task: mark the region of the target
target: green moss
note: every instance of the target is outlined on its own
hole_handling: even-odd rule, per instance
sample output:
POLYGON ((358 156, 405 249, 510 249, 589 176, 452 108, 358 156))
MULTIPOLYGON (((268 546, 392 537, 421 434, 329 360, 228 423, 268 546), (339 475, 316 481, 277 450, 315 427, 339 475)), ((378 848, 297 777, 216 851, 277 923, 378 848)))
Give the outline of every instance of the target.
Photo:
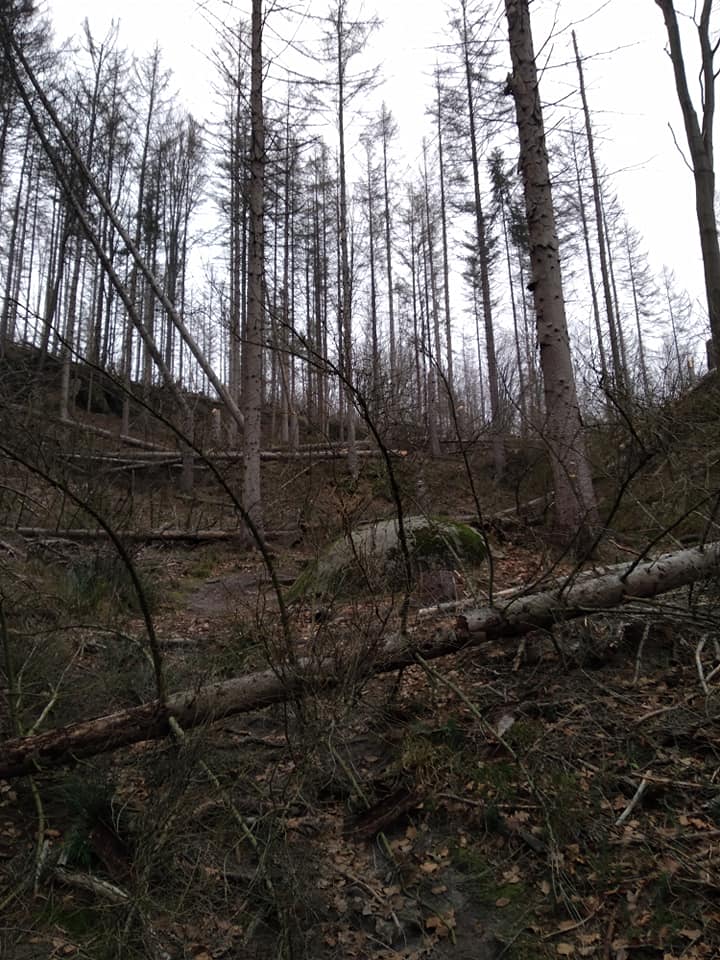
POLYGON ((517 793, 517 783, 518 773, 516 769, 509 761, 500 760, 495 762, 481 764, 476 775, 477 782, 484 788, 484 793, 495 800, 501 802, 512 799, 517 793))
POLYGON ((542 786, 549 796, 553 796, 553 803, 547 814, 554 834, 559 843, 569 842, 576 838, 583 828, 593 817, 592 806, 587 803, 587 797, 581 790, 578 776, 567 770, 550 769, 542 779, 542 786))
MULTIPOLYGON (((103 613, 109 617, 119 612, 139 613, 140 607, 137 591, 129 570, 121 557, 111 550, 82 551, 61 567, 55 567, 56 593, 63 605, 71 612, 79 614, 103 613)), ((145 599, 151 610, 155 609, 158 603, 159 595, 157 572, 152 566, 134 560, 134 569, 140 583, 145 599)), ((46 574, 46 580, 52 575, 46 574)))
MULTIPOLYGON (((331 596, 352 595, 388 590, 401 590, 405 588, 407 571, 404 553, 399 541, 399 528, 396 520, 390 518, 359 529, 336 541, 302 572, 288 592, 287 599, 290 603, 315 594, 331 596)), ((403 521, 412 574, 436 568, 454 568, 458 566, 476 566, 486 558, 485 541, 481 534, 468 525, 449 520, 408 517, 403 521)))
POLYGON ((504 734, 504 739, 514 748, 520 752, 524 752, 528 750, 544 736, 545 731, 542 723, 530 720, 522 720, 517 722, 504 734))
POLYGON ((453 852, 453 861, 455 868, 467 878, 467 885, 471 890, 474 898, 482 905, 494 905, 497 900, 508 900, 510 905, 520 903, 527 903, 529 892, 524 882, 510 883, 497 880, 494 869, 487 861, 479 849, 471 847, 463 847, 457 846, 453 852))
POLYGON ((410 548, 414 560, 421 568, 461 562, 473 564, 479 564, 486 558, 485 540, 478 531, 466 524, 447 520, 436 520, 433 524, 413 530, 410 535, 410 548))
POLYGON ((445 777, 450 777, 458 759, 457 753, 446 744, 434 744, 424 736, 411 734, 404 739, 398 765, 402 771, 412 770, 418 780, 441 780, 445 777))

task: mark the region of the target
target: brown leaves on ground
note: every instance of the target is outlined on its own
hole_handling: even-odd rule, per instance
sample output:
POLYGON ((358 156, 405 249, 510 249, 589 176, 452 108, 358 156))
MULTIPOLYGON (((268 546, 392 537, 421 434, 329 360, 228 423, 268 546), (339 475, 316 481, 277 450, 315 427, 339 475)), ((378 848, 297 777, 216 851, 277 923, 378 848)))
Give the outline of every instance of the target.
MULTIPOLYGON (((48 956, 87 955, 88 944, 114 930, 127 937, 126 957, 142 957, 147 943, 158 941, 169 957, 280 956, 289 943, 295 955, 317 958, 451 958, 595 957, 604 960, 708 960, 720 955, 720 786, 717 775, 720 742, 715 652, 710 642, 698 651, 702 631, 676 596, 664 612, 619 611, 535 637, 520 654, 513 643, 490 645, 438 662, 427 672, 418 666, 368 684, 352 677, 338 693, 228 722, 193 736, 188 747, 166 744, 139 746, 83 770, 106 783, 108 817, 82 822, 56 790, 46 805, 46 863, 75 854, 69 840, 85 830, 87 861, 74 866, 121 886, 142 909, 131 917, 96 901, 88 891, 60 888, 46 869, 37 897, 47 908, 43 942, 48 956), (76 932, 75 916, 82 916, 87 932, 76 932)), ((225 672, 279 642, 273 633, 263 640, 228 607, 199 619, 166 607, 159 613, 160 636, 196 635, 199 650, 168 649, 168 664, 177 676, 194 675, 201 661, 205 678, 225 672)), ((11 889, 21 874, 32 876, 36 823, 27 784, 0 784, 0 889, 11 889)), ((327 645, 351 643, 378 620, 378 601, 338 609, 320 629, 305 623, 308 644, 319 631, 327 645)), ((506 547, 495 563, 496 591, 533 581, 546 561, 529 549, 506 547)), ((24 887, 10 904, 15 931, 37 921, 38 904, 24 887)), ((184 596, 205 575, 199 557, 187 555, 177 573, 184 596)), ((239 572, 227 556, 211 577, 260 577, 259 564, 239 572)), ((41 792, 62 782, 59 774, 41 792)))

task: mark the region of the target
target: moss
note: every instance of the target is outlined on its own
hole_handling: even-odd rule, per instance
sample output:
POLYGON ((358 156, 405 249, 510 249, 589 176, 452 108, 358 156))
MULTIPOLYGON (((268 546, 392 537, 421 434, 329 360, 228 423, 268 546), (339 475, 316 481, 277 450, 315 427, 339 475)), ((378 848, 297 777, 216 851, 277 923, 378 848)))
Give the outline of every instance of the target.
POLYGON ((435 744, 423 736, 411 734, 403 739, 401 754, 398 761, 399 768, 403 771, 412 770, 417 781, 428 782, 442 782, 443 778, 451 778, 458 761, 458 755, 456 751, 445 743, 435 744))
MULTIPOLYGON (((372 524, 336 541, 302 572, 288 592, 287 599, 291 603, 314 594, 332 596, 355 595, 382 590, 403 590, 406 583, 406 566, 403 551, 399 543, 399 529, 395 518, 372 524)), ((449 520, 407 516, 404 526, 413 574, 440 567, 473 566, 480 564, 486 557, 485 541, 481 534, 468 525, 449 520)))
POLYGON ((458 847, 453 852, 453 861, 455 868, 467 878, 467 885, 471 890, 474 897, 482 905, 493 905, 499 900, 507 900, 509 906, 513 904, 527 904, 529 893, 527 886, 523 882, 513 883, 497 880, 492 866, 478 849, 471 847, 458 847))
POLYGON ((466 524, 448 520, 436 520, 433 524, 413 530, 410 535, 412 556, 420 568, 446 564, 454 564, 458 561, 473 564, 479 564, 486 558, 485 540, 478 531, 466 524))
POLYGON ((499 803, 516 797, 518 772, 510 762, 503 760, 481 764, 476 775, 477 782, 484 788, 483 792, 487 797, 491 797, 499 803))
POLYGON ((504 739, 514 748, 520 752, 525 752, 530 749, 533 745, 543 738, 545 731, 543 724, 538 721, 526 720, 519 720, 504 735, 504 739))

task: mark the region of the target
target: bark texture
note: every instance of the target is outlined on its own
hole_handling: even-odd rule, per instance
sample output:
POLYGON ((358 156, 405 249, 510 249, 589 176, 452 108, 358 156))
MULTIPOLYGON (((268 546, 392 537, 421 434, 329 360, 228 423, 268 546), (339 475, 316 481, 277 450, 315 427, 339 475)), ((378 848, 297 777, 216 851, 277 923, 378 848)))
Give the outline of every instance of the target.
POLYGON ((698 118, 689 89, 676 10, 672 0, 655 0, 663 13, 668 39, 669 51, 679 103, 682 113, 693 169, 696 199, 696 211, 700 235, 709 319, 712 336, 714 367, 720 355, 720 248, 715 210, 715 182, 713 136, 715 105, 715 80, 714 55, 717 48, 710 39, 710 19, 713 5, 712 0, 703 0, 700 17, 697 25, 701 56, 700 80, 702 95, 702 117, 698 118))
POLYGON ((520 163, 524 186, 537 325, 537 333, 543 377, 546 413, 543 433, 549 448, 553 473, 558 533, 566 543, 575 542, 581 550, 592 541, 599 524, 590 468, 586 453, 571 356, 560 268, 559 246, 552 199, 548 159, 528 5, 527 0, 505 0, 513 71, 508 83, 515 102, 520 145, 520 163))
POLYGON ((594 579, 585 574, 578 582, 541 593, 514 597, 502 605, 466 612, 458 617, 453 627, 439 628, 431 637, 420 639, 408 634, 394 634, 379 642, 371 640, 368 649, 348 649, 345 660, 299 658, 289 665, 184 691, 168 697, 164 706, 158 700, 106 716, 80 722, 32 736, 12 739, 0 745, 0 778, 9 778, 65 764, 142 741, 166 737, 170 732, 170 716, 186 729, 339 685, 351 670, 369 677, 416 663, 418 654, 428 661, 494 639, 522 635, 530 631, 621 604, 625 600, 652 597, 717 574, 720 563, 720 542, 700 548, 692 548, 636 565, 620 564, 594 579))
POLYGON ((257 532, 261 534, 263 522, 260 461, 263 370, 263 328, 264 193, 265 159, 265 138, 263 104, 262 19, 262 0, 253 0, 251 44, 251 135, 252 145, 249 194, 250 224, 248 277, 247 337, 243 353, 244 377, 244 462, 243 505, 257 532))

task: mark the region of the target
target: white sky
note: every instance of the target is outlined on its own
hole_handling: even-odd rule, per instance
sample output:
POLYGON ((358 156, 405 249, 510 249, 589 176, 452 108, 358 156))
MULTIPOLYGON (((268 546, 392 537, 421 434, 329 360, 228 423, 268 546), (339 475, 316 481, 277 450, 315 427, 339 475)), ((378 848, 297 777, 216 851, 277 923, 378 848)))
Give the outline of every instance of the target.
MULTIPOLYGON (((535 0, 531 6, 536 49, 542 49, 540 63, 548 63, 540 91, 546 101, 570 92, 577 88, 569 28, 575 24, 581 51, 586 58, 586 80, 601 160, 615 176, 614 184, 631 222, 642 233, 654 267, 659 270, 664 262, 675 270, 681 283, 702 301, 703 287, 691 175, 674 145, 667 122, 671 122, 681 144, 685 138, 665 46, 664 26, 659 8, 650 0, 535 0), (555 23, 554 38, 544 45, 555 23)), ((207 112, 213 71, 204 53, 213 45, 213 35, 195 0, 47 0, 58 40, 79 32, 86 16, 96 37, 104 34, 113 16, 121 21, 120 43, 142 54, 159 41, 186 105, 202 120, 207 112)), ((433 135, 424 111, 432 96, 428 81, 436 56, 436 45, 447 39, 447 5, 436 0, 379 0, 375 6, 385 23, 375 38, 372 56, 383 61, 384 86, 380 94, 397 118, 409 162, 414 163, 421 153, 421 137, 433 135)), ((214 9, 233 21, 249 12, 249 1, 238 3, 215 0, 214 9)), ((301 0, 300 7, 322 16, 329 6, 329 0, 301 0)), ((492 0, 502 29, 505 25, 502 0, 492 0)), ((690 33, 687 38, 687 59, 695 52, 690 33)), ((677 7, 692 8, 692 0, 678 0, 677 7)), ((372 13, 371 0, 367 0, 366 11, 372 13)))

